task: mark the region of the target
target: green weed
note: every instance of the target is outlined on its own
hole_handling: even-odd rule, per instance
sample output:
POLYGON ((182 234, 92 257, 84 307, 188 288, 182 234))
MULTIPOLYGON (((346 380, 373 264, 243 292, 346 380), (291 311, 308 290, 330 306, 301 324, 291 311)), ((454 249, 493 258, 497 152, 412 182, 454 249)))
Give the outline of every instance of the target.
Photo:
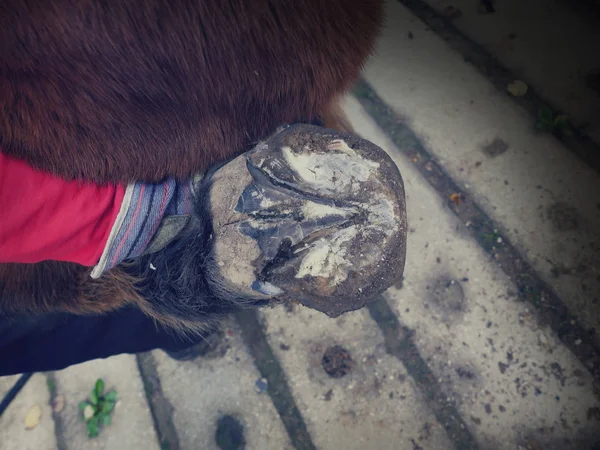
POLYGON ((82 418, 86 423, 89 438, 97 437, 101 427, 110 425, 111 421, 111 415, 115 406, 117 397, 117 393, 114 389, 106 393, 104 391, 105 387, 103 379, 98 379, 90 394, 89 399, 79 403, 79 408, 82 414, 82 418))

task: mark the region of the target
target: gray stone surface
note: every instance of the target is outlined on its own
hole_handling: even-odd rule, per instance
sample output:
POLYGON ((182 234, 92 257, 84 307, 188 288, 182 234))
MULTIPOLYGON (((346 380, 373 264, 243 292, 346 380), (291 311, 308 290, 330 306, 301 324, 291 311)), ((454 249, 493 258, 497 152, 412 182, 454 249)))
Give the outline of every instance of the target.
POLYGON ((411 378, 407 376, 404 366, 394 357, 387 354, 381 334, 365 309, 346 314, 334 320, 321 313, 297 305, 289 313, 283 306, 262 311, 270 343, 287 375, 294 396, 317 448, 324 450, 351 449, 412 449, 417 448, 446 449, 451 447, 444 431, 429 410, 411 378), (322 366, 322 358, 327 349, 335 345, 341 345, 350 353, 353 363, 349 372, 341 378, 331 378, 322 366))
POLYGON ((182 450, 217 450, 215 435, 218 420, 225 415, 234 416, 245 428, 244 434, 248 449, 283 450, 292 449, 288 437, 267 392, 257 393, 255 384, 260 379, 260 375, 240 338, 240 333, 234 321, 228 321, 224 324, 225 336, 222 348, 210 356, 200 357, 193 361, 177 362, 161 351, 153 352, 164 395, 173 407, 173 420, 182 450))
MULTIPOLYGON (((51 408, 49 404, 50 395, 44 374, 34 374, 15 399, 11 403, 0 418, 0 450, 54 450, 58 449, 55 435, 55 427, 51 408), (27 413, 37 405, 42 410, 39 422, 33 429, 27 429, 24 422, 27 413)), ((0 399, 4 396, 19 378, 19 376, 0 377, 0 399)))
POLYGON ((138 449, 149 450, 159 450, 159 446, 152 419, 135 359, 133 355, 120 355, 105 359, 99 359, 76 365, 55 373, 56 381, 56 394, 64 396, 66 406, 57 416, 59 423, 58 432, 67 450, 97 449, 124 450, 138 449), (107 391, 114 389, 118 392, 118 400, 112 418, 112 423, 100 431, 99 436, 93 439, 88 438, 86 427, 78 407, 79 402, 88 398, 98 378, 103 378, 107 391))
MULTIPOLYGON (((509 97, 497 90, 457 53, 449 49, 445 41, 430 31, 398 2, 388 2, 389 23, 378 45, 376 57, 371 60, 365 71, 366 78, 391 107, 406 120, 448 173, 472 196, 491 218, 499 223, 499 228, 525 255, 587 329, 600 329, 600 242, 597 235, 600 225, 600 178, 550 135, 535 132, 534 119, 514 104, 509 97), (496 140, 504 142, 509 148, 492 158, 482 150, 496 140), (414 35, 414 39, 407 39, 409 29, 414 35)), ((596 345, 600 345, 600 332, 595 334, 596 345)), ((412 217, 412 226, 418 226, 418 218, 412 217)), ((544 54, 544 48, 538 46, 537 51, 544 54)), ((557 64, 569 63, 556 60, 557 64)))
POLYGON ((461 232, 462 225, 451 211, 440 206, 442 200, 374 124, 355 100, 350 99, 345 107, 358 133, 383 147, 396 161, 404 177, 407 195, 409 229, 406 271, 401 288, 391 288, 386 296, 403 323, 414 330, 417 346, 450 399, 456 401, 461 415, 484 448, 513 449, 532 440, 545 449, 552 442, 570 442, 562 448, 586 448, 590 443, 578 440, 591 438, 597 425, 595 413, 600 404, 594 394, 593 380, 586 368, 558 339, 550 329, 537 323, 530 304, 516 300, 516 287, 472 239, 461 232))
POLYGON ((585 2, 566 2, 559 0, 505 0, 495 3, 495 13, 482 15, 482 7, 469 0, 424 0, 443 15, 452 15, 450 7, 461 13, 451 21, 455 27, 490 52, 505 66, 523 80, 533 86, 538 93, 568 114, 577 125, 584 125, 590 136, 600 145, 600 54, 597 50, 600 46, 600 34, 598 30, 598 12, 591 12, 585 2))

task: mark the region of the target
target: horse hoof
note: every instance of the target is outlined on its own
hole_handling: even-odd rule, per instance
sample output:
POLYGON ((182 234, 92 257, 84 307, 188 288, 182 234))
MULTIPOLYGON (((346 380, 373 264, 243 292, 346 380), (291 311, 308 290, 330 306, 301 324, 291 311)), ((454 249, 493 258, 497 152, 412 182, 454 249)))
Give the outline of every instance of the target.
POLYGON ((218 169, 210 179, 209 207, 213 224, 213 246, 212 257, 218 281, 237 293, 252 297, 296 301, 333 317, 360 308, 400 279, 404 268, 406 245, 406 211, 403 181, 395 164, 383 150, 369 142, 356 136, 310 125, 299 124, 284 128, 251 150, 218 169))

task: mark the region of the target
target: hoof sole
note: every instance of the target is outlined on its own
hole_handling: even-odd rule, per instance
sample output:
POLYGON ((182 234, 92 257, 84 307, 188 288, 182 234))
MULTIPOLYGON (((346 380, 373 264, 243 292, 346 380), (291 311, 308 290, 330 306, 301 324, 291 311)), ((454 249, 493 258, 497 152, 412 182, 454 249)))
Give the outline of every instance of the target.
POLYGON ((211 181, 210 206, 213 223, 214 257, 220 277, 229 287, 245 295, 299 302, 333 317, 360 308, 401 278, 404 268, 406 248, 406 212, 404 186, 400 173, 390 157, 379 147, 356 136, 314 126, 301 124, 285 128, 215 172, 211 181))

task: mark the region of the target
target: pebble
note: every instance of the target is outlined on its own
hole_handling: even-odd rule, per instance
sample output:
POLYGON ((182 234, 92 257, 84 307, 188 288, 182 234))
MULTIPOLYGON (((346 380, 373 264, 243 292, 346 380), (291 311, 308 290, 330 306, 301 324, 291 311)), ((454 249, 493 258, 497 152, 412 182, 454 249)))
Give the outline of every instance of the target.
POLYGON ((65 399, 63 395, 57 395, 53 403, 53 410, 55 413, 59 413, 64 409, 65 403, 65 399))
POLYGON ((24 419, 24 424, 27 429, 31 429, 35 427, 39 424, 42 413, 41 407, 38 405, 34 405, 27 413, 24 419))
POLYGON ((268 385, 268 380, 265 378, 260 378, 256 381, 255 386, 256 392, 260 394, 266 392, 268 389, 269 383, 268 385))

